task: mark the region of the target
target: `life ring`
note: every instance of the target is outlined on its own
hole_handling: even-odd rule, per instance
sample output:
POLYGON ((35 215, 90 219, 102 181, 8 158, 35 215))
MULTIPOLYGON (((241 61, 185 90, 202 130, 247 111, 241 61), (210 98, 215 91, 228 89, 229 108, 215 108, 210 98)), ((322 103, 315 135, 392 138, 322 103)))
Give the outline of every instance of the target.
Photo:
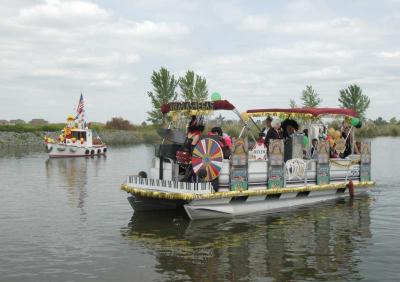
POLYGON ((221 147, 218 142, 210 138, 204 138, 198 142, 193 150, 192 155, 192 165, 194 173, 201 178, 206 181, 211 181, 215 179, 219 176, 223 161, 223 152, 221 147))
POLYGON ((60 151, 65 151, 65 147, 58 147, 57 150, 60 151))

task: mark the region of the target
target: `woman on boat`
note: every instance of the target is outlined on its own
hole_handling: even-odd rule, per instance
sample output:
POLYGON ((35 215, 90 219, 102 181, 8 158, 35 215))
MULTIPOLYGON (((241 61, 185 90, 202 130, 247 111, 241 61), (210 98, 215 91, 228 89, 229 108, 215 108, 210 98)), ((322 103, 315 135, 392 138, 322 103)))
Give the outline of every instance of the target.
POLYGON ((219 145, 220 145, 223 152, 224 158, 225 159, 229 159, 231 152, 232 143, 230 138, 229 135, 223 133, 222 129, 219 127, 214 127, 210 130, 212 131, 207 134, 210 136, 217 136, 219 145))
POLYGON ((279 118, 274 118, 271 123, 272 128, 268 130, 268 132, 265 138, 265 144, 268 146, 270 142, 271 139, 282 139, 282 135, 280 130, 281 128, 281 122, 279 118))

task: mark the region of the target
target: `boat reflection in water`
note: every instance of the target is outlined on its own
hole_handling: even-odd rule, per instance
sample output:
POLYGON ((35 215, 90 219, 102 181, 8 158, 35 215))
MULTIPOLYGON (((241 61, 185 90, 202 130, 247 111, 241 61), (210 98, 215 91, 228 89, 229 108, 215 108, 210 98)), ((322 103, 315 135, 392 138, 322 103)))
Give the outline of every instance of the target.
POLYGON ((273 215, 264 215, 226 220, 189 221, 179 214, 146 212, 142 213, 135 212, 128 226, 121 230, 122 235, 130 244, 143 247, 156 257, 156 270, 168 280, 185 280, 190 279, 195 281, 240 280, 253 280, 268 277, 278 280, 326 279, 331 280, 355 279, 362 278, 357 266, 361 258, 357 256, 371 238, 370 223, 370 196, 364 196, 351 200, 339 200, 335 202, 327 202, 315 207, 307 207, 273 215))
MULTIPOLYGON (((60 186, 60 183, 62 183, 61 187, 67 191, 68 195, 68 203, 71 207, 75 207, 83 209, 87 195, 87 160, 80 158, 66 158, 54 159, 50 158, 46 160, 46 174, 48 181, 49 187, 60 186)), ((92 161, 100 161, 100 158, 95 160, 89 160, 92 161)))

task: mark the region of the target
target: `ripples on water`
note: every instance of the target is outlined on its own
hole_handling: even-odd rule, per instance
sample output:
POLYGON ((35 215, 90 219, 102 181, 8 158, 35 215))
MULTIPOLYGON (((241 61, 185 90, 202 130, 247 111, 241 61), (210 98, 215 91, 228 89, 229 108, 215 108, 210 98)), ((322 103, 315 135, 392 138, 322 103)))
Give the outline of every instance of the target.
POLYGON ((0 159, 0 281, 152 281, 221 281, 348 280, 399 281, 400 249, 399 191, 400 181, 398 164, 400 139, 381 138, 373 141, 373 174, 379 185, 366 197, 329 202, 272 215, 258 215, 228 220, 196 221, 191 222, 180 212, 133 213, 126 199, 126 194, 118 190, 124 176, 149 167, 152 147, 146 146, 111 149, 107 158, 48 159, 44 153, 32 153, 23 157, 10 153, 0 159))

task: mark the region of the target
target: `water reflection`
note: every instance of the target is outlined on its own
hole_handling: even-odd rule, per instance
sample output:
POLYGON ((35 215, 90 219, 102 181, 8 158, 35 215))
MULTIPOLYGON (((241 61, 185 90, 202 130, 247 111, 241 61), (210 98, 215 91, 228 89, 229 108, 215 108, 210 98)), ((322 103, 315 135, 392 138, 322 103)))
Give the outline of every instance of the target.
POLYGON ((121 230, 122 235, 130 244, 142 246, 157 258, 156 270, 167 280, 175 281, 180 280, 210 281, 223 280, 253 280, 269 278, 273 280, 309 279, 326 280, 359 279, 358 267, 360 250, 368 243, 371 237, 370 224, 370 197, 362 197, 352 201, 341 201, 326 203, 317 206, 298 209, 294 212, 289 212, 271 216, 260 215, 256 216, 229 220, 188 221, 183 215, 172 213, 135 213, 127 227, 121 230))
MULTIPOLYGON (((68 193, 68 202, 71 207, 75 207, 79 208, 83 210, 85 204, 85 200, 87 196, 87 183, 88 179, 87 174, 87 160, 84 158, 66 158, 54 159, 50 158, 46 160, 46 175, 49 180, 50 184, 56 183, 56 185, 61 187, 65 189, 68 193)), ((94 160, 89 160, 92 161, 98 162, 101 160, 99 158, 94 160)))

